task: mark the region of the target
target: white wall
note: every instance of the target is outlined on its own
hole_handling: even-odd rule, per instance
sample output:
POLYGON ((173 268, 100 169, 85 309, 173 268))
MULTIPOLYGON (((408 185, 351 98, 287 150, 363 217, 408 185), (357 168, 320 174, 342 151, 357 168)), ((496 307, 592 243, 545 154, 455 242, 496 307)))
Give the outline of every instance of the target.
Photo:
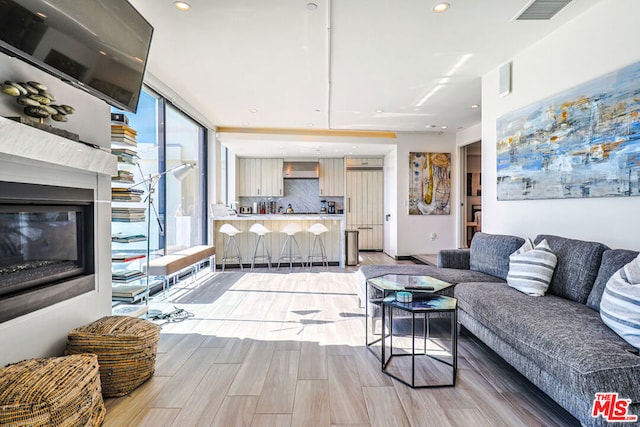
POLYGON ((68 332, 74 328, 87 324, 103 316, 111 314, 111 253, 110 249, 111 209, 111 193, 110 178, 75 170, 62 169, 42 163, 32 164, 16 162, 12 159, 0 157, 0 180, 42 184, 45 178, 47 185, 87 188, 93 190, 96 198, 94 206, 95 210, 95 219, 98 232, 94 249, 97 257, 95 266, 96 284, 95 290, 44 308, 40 310, 0 323, 0 368, 7 364, 30 358, 38 357, 59 356, 63 354, 68 332))
MULTIPOLYGON (((4 154, 0 158, 0 180, 86 188, 93 189, 95 196, 95 217, 98 233, 95 244, 97 260, 95 270, 97 279, 96 290, 0 324, 0 367, 28 358, 50 356, 63 354, 68 331, 111 313, 111 221, 111 181, 109 176, 90 173, 76 169, 63 168, 51 163, 28 162, 4 154)), ((3 80, 35 80, 47 85, 60 102, 76 107, 76 114, 71 116, 68 123, 53 122, 55 126, 79 134, 82 140, 110 147, 110 107, 104 102, 33 67, 0 53, 0 74, 3 80)), ((13 116, 21 112, 13 97, 0 94, 0 115, 13 116)), ((74 155, 73 146, 70 146, 69 157, 74 155)), ((34 129, 24 125, 25 129, 34 129)))
POLYGON ((476 142, 480 141, 482 136, 482 126, 480 122, 478 124, 462 130, 456 134, 456 146, 464 146, 476 142))
MULTIPOLYGON (((438 134, 427 132, 406 132, 397 134, 396 182, 395 191, 396 210, 391 212, 392 218, 396 218, 397 224, 396 235, 393 237, 393 227, 390 236, 392 243, 395 237, 396 254, 388 254, 395 256, 405 256, 421 254, 434 254, 443 249, 457 248, 456 225, 458 220, 459 204, 458 189, 460 185, 456 170, 458 153, 455 147, 455 135, 449 134, 438 134), (408 215, 409 184, 409 152, 444 152, 451 153, 452 168, 451 173, 451 214, 447 215, 430 216, 408 215), (436 233, 437 237, 434 241, 430 239, 431 233, 436 233)), ((392 193, 387 197, 395 197, 392 193)), ((390 248, 394 246, 391 242, 390 248)))
POLYGON ((398 208, 398 200, 396 196, 397 192, 397 153, 397 148, 386 155, 384 159, 384 173, 383 177, 384 187, 384 213, 385 219, 383 224, 384 234, 384 238, 383 251, 388 255, 394 257, 398 255, 397 238, 397 228, 398 220, 397 216, 398 208))
POLYGON ((640 250, 640 229, 637 225, 640 197, 518 201, 496 201, 496 119, 502 115, 632 63, 640 60, 640 50, 635 45, 640 36, 640 2, 636 0, 604 0, 512 59, 512 93, 504 98, 498 96, 498 69, 482 77, 482 108, 483 226, 483 231, 533 237, 540 233, 561 235, 574 238, 600 241, 612 247, 640 250))
MULTIPOLYGON (((27 81, 37 81, 47 86, 48 90, 57 98, 55 104, 66 104, 75 108, 75 113, 68 116, 68 122, 57 122, 50 119, 45 119, 45 123, 57 128, 66 130, 79 135, 81 141, 87 142, 109 148, 110 144, 110 108, 106 103, 91 95, 70 85, 51 75, 17 59, 0 53, 0 74, 2 83, 6 80, 22 82, 27 81)), ((0 116, 6 117, 15 116, 24 116, 23 107, 17 104, 15 97, 0 93, 0 116)), ((39 120, 32 117, 33 122, 39 120)))

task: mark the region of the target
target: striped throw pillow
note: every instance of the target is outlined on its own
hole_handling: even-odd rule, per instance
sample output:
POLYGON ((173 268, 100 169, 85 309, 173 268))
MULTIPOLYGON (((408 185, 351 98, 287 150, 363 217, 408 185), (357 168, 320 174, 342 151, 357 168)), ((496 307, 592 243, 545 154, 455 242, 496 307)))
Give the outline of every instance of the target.
POLYGON ((600 312, 603 322, 626 341, 636 348, 640 349, 640 255, 618 271, 608 280, 601 301, 600 308, 600 312))
POLYGON ((531 239, 527 237, 524 243, 521 247, 511 254, 512 255, 520 255, 530 251, 534 249, 534 246, 531 239))
POLYGON ((532 244, 529 240, 519 249, 510 255, 509 270, 507 277, 507 281, 508 285, 528 295, 535 296, 543 296, 547 290, 551 281, 557 261, 557 257, 551 250, 546 239, 531 249, 532 244))

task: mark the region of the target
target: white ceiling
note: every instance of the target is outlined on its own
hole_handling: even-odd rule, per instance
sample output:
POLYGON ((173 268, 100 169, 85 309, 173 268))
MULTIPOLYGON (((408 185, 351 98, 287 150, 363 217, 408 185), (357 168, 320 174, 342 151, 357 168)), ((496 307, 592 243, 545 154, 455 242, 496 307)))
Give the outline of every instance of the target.
MULTIPOLYGON (((433 13, 434 0, 187 0, 193 6, 189 12, 179 12, 170 0, 129 0, 155 28, 147 71, 174 91, 207 121, 219 127, 252 128, 457 132, 480 122, 481 109, 471 109, 472 104, 481 104, 481 76, 512 58, 517 53, 592 6, 600 0, 574 0, 550 21, 515 21, 515 17, 530 4, 532 0, 449 0, 450 10, 442 15, 433 13), (312 2, 318 7, 311 11, 307 5, 312 2)), ((243 133, 225 133, 219 139, 239 152, 250 150, 249 155, 273 154, 274 144, 245 144, 256 139, 243 133)), ((318 136, 313 143, 332 143, 318 136)), ((278 147, 291 145, 277 140, 278 147)), ((335 149, 349 150, 343 145, 335 149)))

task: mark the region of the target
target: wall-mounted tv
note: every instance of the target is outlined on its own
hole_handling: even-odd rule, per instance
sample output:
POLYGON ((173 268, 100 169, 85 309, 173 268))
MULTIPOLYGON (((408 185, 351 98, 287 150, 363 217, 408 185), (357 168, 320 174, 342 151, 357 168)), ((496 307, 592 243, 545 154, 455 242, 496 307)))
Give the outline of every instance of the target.
POLYGON ((132 112, 136 111, 152 36, 153 28, 127 0, 0 0, 0 51, 19 58, 95 95, 113 106, 132 112))

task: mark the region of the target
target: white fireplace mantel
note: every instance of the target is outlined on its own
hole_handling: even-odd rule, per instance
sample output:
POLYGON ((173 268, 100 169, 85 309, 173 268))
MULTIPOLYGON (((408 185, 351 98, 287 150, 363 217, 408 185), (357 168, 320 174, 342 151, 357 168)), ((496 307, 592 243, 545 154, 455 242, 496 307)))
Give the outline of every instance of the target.
POLYGON ((64 168, 68 168, 86 172, 112 176, 117 173, 117 158, 110 153, 51 133, 1 117, 0 118, 0 156, 13 156, 17 160, 31 164, 42 162, 51 165, 64 168))
MULTIPOLYGON (((69 331, 111 313, 111 177, 117 173, 117 157, 106 150, 89 146, 0 116, 0 181, 88 189, 93 190, 94 202, 94 265, 95 289, 24 315, 0 323, 0 341, 2 349, 0 353, 0 366, 30 358, 63 355, 67 336, 69 331)), ((103 117, 108 124, 108 108, 105 103, 104 114, 96 115, 95 126, 96 132, 108 131, 108 126, 102 126, 99 118, 103 117)))

